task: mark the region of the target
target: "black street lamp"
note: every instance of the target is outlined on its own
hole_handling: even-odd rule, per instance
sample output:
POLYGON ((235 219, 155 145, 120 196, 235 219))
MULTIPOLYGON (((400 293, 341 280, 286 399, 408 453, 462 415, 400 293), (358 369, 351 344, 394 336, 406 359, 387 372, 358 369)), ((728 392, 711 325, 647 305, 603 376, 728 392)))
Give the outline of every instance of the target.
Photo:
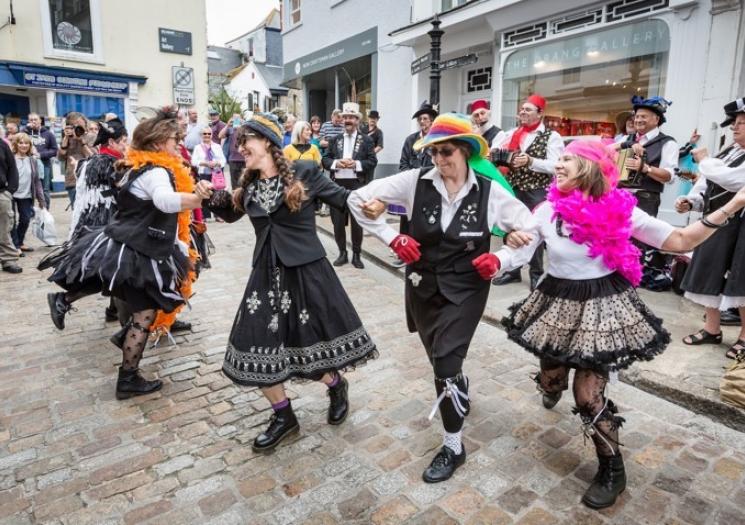
POLYGON ((431 39, 430 62, 430 103, 435 107, 439 107, 440 89, 440 81, 441 75, 439 67, 440 66, 441 38, 445 31, 438 28, 441 23, 436 12, 431 23, 434 28, 427 33, 431 39))

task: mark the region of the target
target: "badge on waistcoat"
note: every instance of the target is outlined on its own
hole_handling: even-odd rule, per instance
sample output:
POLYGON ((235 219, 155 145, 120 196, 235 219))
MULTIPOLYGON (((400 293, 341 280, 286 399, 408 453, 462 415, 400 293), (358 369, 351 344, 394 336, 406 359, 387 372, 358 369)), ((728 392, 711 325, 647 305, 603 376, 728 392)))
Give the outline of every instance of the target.
POLYGON ((425 217, 428 224, 433 225, 436 223, 440 216, 441 206, 437 204, 431 207, 427 206, 422 206, 422 211, 425 217))
POLYGON ((478 209, 478 203, 471 203, 464 207, 461 211, 460 217, 459 217, 461 228, 462 230, 466 230, 471 223, 476 223, 478 219, 477 215, 478 209))

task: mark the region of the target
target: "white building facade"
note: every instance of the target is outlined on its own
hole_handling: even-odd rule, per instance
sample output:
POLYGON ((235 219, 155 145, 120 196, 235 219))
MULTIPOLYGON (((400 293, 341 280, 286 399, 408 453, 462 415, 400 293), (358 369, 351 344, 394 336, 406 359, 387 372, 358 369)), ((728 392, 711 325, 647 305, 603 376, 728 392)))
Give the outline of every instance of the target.
MULTIPOLYGON (((490 100, 494 122, 504 128, 514 127, 519 104, 530 93, 539 93, 547 99, 546 122, 565 137, 588 135, 615 135, 617 115, 629 109, 632 95, 661 96, 673 101, 662 130, 684 145, 695 128, 703 135, 700 144, 717 151, 728 132, 718 127, 724 104, 745 93, 744 53, 745 35, 742 0, 623 0, 591 3, 577 0, 485 0, 477 1, 413 0, 410 23, 392 32, 393 43, 413 49, 412 57, 427 54, 430 44, 431 16, 438 12, 444 34, 442 41, 442 60, 476 53, 478 62, 442 72, 440 110, 466 112, 469 103, 478 98, 490 100)), ((682 188, 679 184, 667 186, 659 217, 677 224, 686 219, 673 211, 672 204, 682 188)), ((421 72, 412 80, 413 100, 426 98, 429 93, 428 71, 421 72)))

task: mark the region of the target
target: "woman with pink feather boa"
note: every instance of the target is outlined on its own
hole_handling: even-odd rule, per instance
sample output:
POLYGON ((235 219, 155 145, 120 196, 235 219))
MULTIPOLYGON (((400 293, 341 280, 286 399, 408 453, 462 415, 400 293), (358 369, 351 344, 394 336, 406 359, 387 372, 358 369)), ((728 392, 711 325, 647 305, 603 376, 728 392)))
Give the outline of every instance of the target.
POLYGON ((540 373, 535 377, 545 408, 553 408, 567 388, 570 369, 575 369, 573 392, 583 431, 594 443, 599 461, 598 473, 581 500, 588 506, 597 509, 610 506, 625 488, 626 477, 619 445, 619 429, 624 420, 611 400, 604 396, 609 374, 628 367, 637 360, 650 360, 663 351, 671 339, 661 320, 650 311, 637 294, 635 288, 641 278, 640 253, 632 243, 633 238, 665 251, 686 252, 703 242, 745 205, 745 187, 728 204, 685 228, 676 228, 636 208, 634 195, 617 187, 618 175, 613 152, 599 142, 575 141, 568 145, 555 168, 556 175, 546 201, 533 211, 538 227, 537 236, 513 231, 506 240, 515 250, 513 264, 526 264, 540 241, 546 243, 549 262, 547 270, 533 293, 511 308, 511 315, 502 322, 507 326, 509 338, 540 358, 540 373))

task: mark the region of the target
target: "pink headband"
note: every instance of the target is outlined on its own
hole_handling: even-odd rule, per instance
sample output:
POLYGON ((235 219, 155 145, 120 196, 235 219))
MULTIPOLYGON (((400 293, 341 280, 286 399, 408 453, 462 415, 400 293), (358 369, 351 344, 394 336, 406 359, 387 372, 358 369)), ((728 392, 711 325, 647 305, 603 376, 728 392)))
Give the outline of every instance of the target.
POLYGON ((615 161, 616 155, 615 151, 606 146, 602 143, 597 141, 575 140, 565 147, 564 153, 572 155, 578 156, 591 161, 597 163, 602 173, 609 181, 612 188, 616 188, 619 177, 619 171, 615 161))

